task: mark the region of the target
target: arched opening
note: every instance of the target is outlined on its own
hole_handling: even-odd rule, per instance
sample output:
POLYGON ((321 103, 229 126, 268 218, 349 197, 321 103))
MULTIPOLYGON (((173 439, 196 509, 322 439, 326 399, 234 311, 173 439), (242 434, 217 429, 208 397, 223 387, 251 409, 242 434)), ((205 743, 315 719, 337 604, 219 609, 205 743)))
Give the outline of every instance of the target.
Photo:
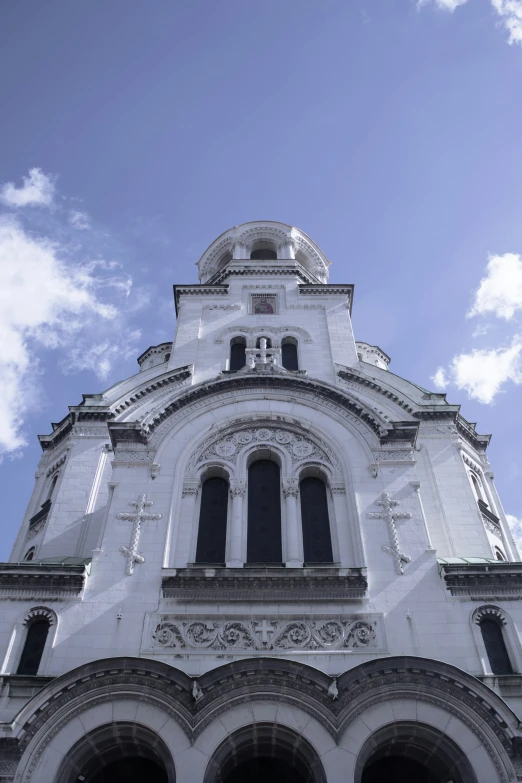
POLYGON ((205 480, 202 487, 199 522, 196 556, 196 563, 207 563, 220 564, 225 562, 226 535, 227 529, 228 499, 229 485, 223 477, 213 476, 205 480))
POLYGON ((359 754, 356 766, 355 783, 433 783, 476 783, 476 778, 465 755, 451 738, 439 730, 424 724, 406 721, 387 725, 379 730, 367 740, 359 754))
POLYGON ((290 371, 295 371, 299 370, 298 359, 297 341, 293 338, 285 338, 282 343, 281 363, 284 368, 290 371))
POLYGON ((326 777, 319 757, 308 741, 301 735, 287 728, 273 724, 257 724, 243 728, 230 735, 218 748, 210 760, 204 779, 205 783, 268 783, 326 783, 326 777))
POLYGON ((44 617, 38 616, 28 623, 26 638, 17 671, 17 675, 37 675, 39 669, 45 646, 50 627, 49 620, 44 617))
POLYGON ((259 459, 250 465, 248 472, 248 521, 247 544, 247 563, 267 563, 282 564, 281 518, 281 493, 280 470, 278 465, 275 461, 267 459, 259 459))
POLYGON ((250 260, 277 260, 277 253, 274 249, 266 247, 261 247, 251 251, 250 256, 250 260))
POLYGON ((496 560, 501 561, 506 561, 506 558, 501 550, 497 547, 494 549, 496 560))
POLYGON ((31 547, 26 553, 23 558, 23 562, 28 562, 33 560, 36 552, 36 547, 31 547))
POLYGON ((230 350, 230 363, 229 368, 230 372, 236 372, 241 369, 246 365, 246 340, 242 337, 235 337, 231 339, 230 350))
POLYGON ((479 625, 486 650, 491 672, 496 675, 509 675, 514 673, 504 639, 502 626, 495 616, 486 616, 481 619, 479 625))
POLYGON ((256 348, 260 348, 261 346, 261 339, 265 339, 266 341, 266 348, 269 349, 273 346, 272 345, 271 338, 262 336, 257 338, 256 343, 256 348))
POLYGON ((135 783, 143 783, 144 779, 152 783, 175 783, 175 775, 172 757, 165 743, 151 730, 139 724, 122 722, 107 724, 97 728, 87 734, 66 754, 57 778, 57 783, 135 783))
POLYGON ((300 494, 304 557, 305 563, 333 563, 333 558, 330 527, 326 486, 322 479, 314 476, 307 476, 300 481, 300 494))
POLYGON ((51 500, 58 480, 59 474, 60 473, 56 473, 51 482, 49 487, 47 496, 46 501, 51 500))
POLYGON ((479 499, 485 503, 484 499, 481 484, 478 478, 474 472, 470 471, 470 477, 472 482, 474 493, 478 502, 479 499))

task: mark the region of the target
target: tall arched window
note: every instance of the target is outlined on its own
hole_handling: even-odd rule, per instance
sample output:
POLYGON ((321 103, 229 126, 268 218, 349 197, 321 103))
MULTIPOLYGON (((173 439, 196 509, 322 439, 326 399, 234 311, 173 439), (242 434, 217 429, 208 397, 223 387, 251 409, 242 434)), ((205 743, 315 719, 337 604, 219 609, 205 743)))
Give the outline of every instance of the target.
POLYGON ((32 561, 36 552, 36 547, 31 547, 26 553, 23 558, 23 561, 28 562, 28 561, 32 561))
POLYGON ((501 624, 495 617, 485 617, 480 620, 479 625, 492 673, 498 675, 506 675, 513 674, 513 670, 505 643, 501 624))
POLYGON ((227 481, 220 477, 210 477, 203 483, 201 499, 196 558, 197 563, 225 563, 225 557, 229 487, 227 481))
POLYGON ((19 664, 16 674, 23 675, 36 675, 38 672, 50 626, 48 619, 41 617, 37 617, 28 625, 26 638, 19 664))
POLYGON ((60 473, 56 473, 51 482, 49 488, 46 500, 51 500, 58 480, 59 474, 60 473))
POLYGON ((231 372, 236 372, 241 369, 246 365, 246 339, 241 337, 232 338, 230 349, 230 366, 229 368, 231 372))
POLYGON ((310 476, 303 479, 300 483, 300 493, 304 556, 305 563, 333 563, 333 558, 327 498, 325 483, 319 478, 310 476))
POLYGON ((295 371, 299 370, 298 361, 297 342, 292 338, 285 338, 282 343, 282 353, 281 357, 282 361, 282 365, 286 370, 295 371))
POLYGON ((281 487, 279 466, 273 461, 265 459, 260 459, 250 465, 248 473, 248 522, 247 545, 247 562, 252 563, 282 563, 281 523, 281 487))

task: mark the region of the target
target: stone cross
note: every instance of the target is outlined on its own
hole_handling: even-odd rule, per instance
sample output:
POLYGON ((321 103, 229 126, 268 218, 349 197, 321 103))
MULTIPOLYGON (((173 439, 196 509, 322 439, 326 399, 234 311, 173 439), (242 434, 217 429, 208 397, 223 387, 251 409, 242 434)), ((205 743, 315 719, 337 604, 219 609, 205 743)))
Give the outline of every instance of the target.
POLYGON ((139 496, 138 501, 130 501, 129 505, 135 507, 135 512, 122 512, 117 514, 118 519, 130 521, 134 523, 129 547, 121 546, 120 551, 127 559, 126 571, 124 572, 129 576, 133 574, 135 563, 141 564, 145 562, 145 557, 138 553, 138 547, 142 522, 161 519, 161 513, 147 513, 144 509, 154 505, 153 501, 146 501, 146 494, 143 493, 139 496))
POLYGON ((251 369, 255 369, 258 364, 263 365, 271 364, 276 365, 277 363, 277 357, 281 350, 274 348, 267 348, 267 339, 263 337, 260 340, 259 348, 250 348, 246 349, 247 359, 248 365, 251 369))
POLYGON ((258 623, 255 628, 255 632, 262 635, 261 636, 262 641, 265 645, 269 640, 269 634, 274 633, 273 625, 265 619, 263 619, 262 622, 258 623))
POLYGON ((366 516, 370 519, 382 519, 386 521, 388 529, 391 546, 382 546, 383 550, 391 554, 394 558, 396 572, 400 575, 404 575, 403 563, 407 563, 411 562, 411 558, 400 551, 397 531, 395 523, 396 519, 411 519, 413 515, 409 512, 394 512, 392 509, 400 503, 396 500, 392 500, 387 492, 383 492, 382 499, 374 503, 383 507, 383 512, 368 512, 366 516))

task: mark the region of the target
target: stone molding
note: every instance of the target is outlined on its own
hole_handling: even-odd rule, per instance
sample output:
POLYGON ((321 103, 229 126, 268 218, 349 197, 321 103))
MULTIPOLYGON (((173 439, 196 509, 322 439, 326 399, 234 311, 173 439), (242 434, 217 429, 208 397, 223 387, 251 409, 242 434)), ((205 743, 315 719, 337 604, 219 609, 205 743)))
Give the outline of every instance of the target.
POLYGON ((498 597, 498 599, 522 599, 522 562, 510 562, 492 561, 485 563, 464 563, 460 564, 439 562, 439 572, 452 596, 457 596, 466 598, 483 599, 498 597))
POLYGON ((233 568, 194 566, 185 568, 163 570, 162 585, 163 597, 181 600, 210 602, 231 601, 306 601, 311 602, 328 600, 333 601, 359 600, 365 596, 367 588, 367 579, 363 568, 341 568, 333 566, 302 568, 286 568, 274 566, 265 566, 255 567, 247 565, 242 568, 233 568))
POLYGON ((36 595, 48 598, 52 596, 66 597, 79 595, 84 586, 88 568, 84 565, 41 564, 32 562, 16 564, 12 563, 0 563, 0 593, 6 597, 27 599, 36 595))
POLYGON ((190 617, 163 614, 150 617, 151 631, 148 648, 158 652, 169 653, 181 650, 194 651, 215 655, 216 651, 238 652, 251 654, 260 651, 278 653, 297 652, 301 650, 343 653, 347 651, 381 653, 386 652, 383 638, 382 619, 381 615, 300 616, 282 618, 281 616, 260 616, 255 618, 236 616, 214 617, 194 616, 190 617))
POLYGON ((132 394, 113 404, 113 409, 115 414, 120 415, 145 397, 150 395, 157 391, 176 388, 181 386, 192 377, 192 365, 187 365, 157 376, 151 381, 137 388, 132 390, 132 394))
POLYGON ((179 724, 191 742, 214 720, 233 706, 266 700, 299 707, 320 723, 337 743, 351 724, 373 706, 389 699, 406 699, 433 704, 466 724, 488 754, 502 783, 515 779, 514 764, 520 761, 518 750, 522 739, 517 717, 499 697, 479 680, 448 664, 411 656, 399 656, 372 660, 350 669, 336 678, 337 698, 331 696, 332 679, 322 672, 304 664, 282 658, 261 657, 237 660, 207 672, 197 679, 198 699, 192 697, 194 681, 184 673, 162 662, 145 658, 113 658, 90 663, 58 678, 43 688, 21 712, 13 725, 18 754, 23 754, 18 771, 20 783, 29 783, 47 746, 53 737, 76 716, 96 705, 125 697, 156 705, 179 724))

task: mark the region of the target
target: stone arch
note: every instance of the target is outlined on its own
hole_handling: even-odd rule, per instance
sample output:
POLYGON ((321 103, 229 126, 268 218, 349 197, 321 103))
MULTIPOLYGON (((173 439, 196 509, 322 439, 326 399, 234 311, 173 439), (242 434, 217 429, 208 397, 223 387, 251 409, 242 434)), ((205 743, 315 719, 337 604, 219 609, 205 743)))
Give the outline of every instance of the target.
POLYGON ((471 625, 474 638, 482 668, 482 673, 486 675, 491 674, 491 667, 480 626, 482 620, 487 619, 491 619, 495 621, 501 629, 503 639, 513 671, 514 672, 522 672, 522 651, 519 638, 509 613, 497 606, 492 604, 485 604, 475 609, 471 615, 471 625))
POLYGON ((407 763, 429 770, 434 781, 445 783, 451 779, 452 783, 477 783, 477 778, 464 752, 453 739, 441 729, 418 721, 408 720, 399 720, 385 725, 378 729, 366 740, 358 754, 355 770, 354 783, 365 783, 365 777, 371 770, 372 765, 386 764, 389 772, 393 770, 394 762, 407 763))
POLYGON ((261 336, 265 333, 273 338, 274 344, 277 346, 282 338, 288 336, 307 343, 312 343, 313 339, 311 335, 306 329, 296 326, 266 326, 237 326, 227 327, 219 332, 214 341, 217 345, 223 343, 228 337, 232 338, 235 336, 247 336, 249 343, 249 347, 253 347, 255 343, 255 338, 261 336))
POLYGON ((214 752, 209 761, 205 773, 203 783, 226 783, 235 770, 241 771, 241 767, 254 760, 271 760, 285 766, 289 774, 301 783, 326 783, 326 776, 319 755, 308 740, 301 733, 283 725, 268 721, 253 723, 236 730, 227 736, 214 752))
POLYGON ((100 725, 88 732, 71 747, 66 754, 54 783, 75 783, 79 780, 90 780, 110 765, 129 758, 133 759, 133 764, 139 764, 140 759, 146 760, 152 768, 149 772, 154 772, 153 764, 156 768, 155 783, 161 777, 161 783, 175 783, 176 779, 174 764, 171 754, 164 740, 148 726, 137 722, 118 721, 100 725))
POLYGON ((47 635, 40 660, 38 670, 38 674, 45 675, 47 667, 57 630, 58 622, 58 618, 55 612, 51 609, 45 606, 40 605, 25 611, 19 618, 13 629, 7 655, 2 668, 2 672, 6 672, 14 673, 18 668, 25 645, 29 629, 33 623, 41 621, 47 621, 49 629, 47 635))

